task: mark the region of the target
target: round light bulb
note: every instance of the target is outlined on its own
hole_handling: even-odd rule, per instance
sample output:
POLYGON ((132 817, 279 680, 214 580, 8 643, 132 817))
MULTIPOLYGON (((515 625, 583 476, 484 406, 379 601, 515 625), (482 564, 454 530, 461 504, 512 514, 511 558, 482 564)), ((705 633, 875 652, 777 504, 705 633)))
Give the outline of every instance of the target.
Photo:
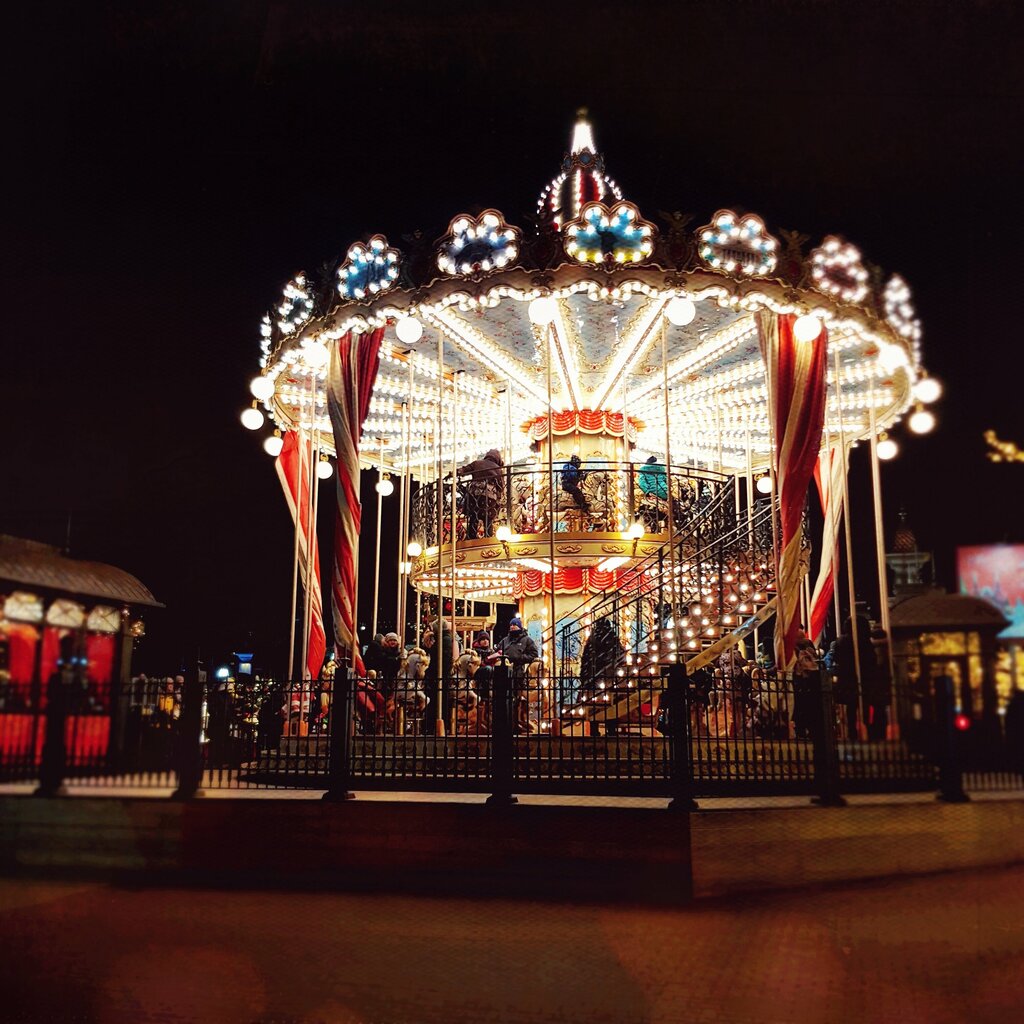
POLYGON ((321 368, 329 361, 329 354, 328 349, 324 345, 316 343, 310 345, 304 349, 304 356, 306 364, 313 368, 321 368))
POLYGON ((422 545, 416 541, 410 541, 407 547, 407 554, 412 558, 418 558, 422 553, 422 545))
POLYGON ((686 326, 692 322, 696 314, 695 304, 689 299, 676 296, 670 300, 665 311, 665 316, 674 326, 686 326))
POLYGON ((799 342, 807 343, 813 341, 820 335, 822 328, 822 321, 816 316, 809 314, 803 314, 794 321, 793 328, 793 334, 795 339, 799 342))
POLYGON ((929 377, 924 377, 917 381, 913 388, 913 396, 919 401, 925 403, 932 403, 942 396, 942 387, 940 382, 933 378, 929 377))
POLYGON ((884 437, 878 441, 876 448, 877 455, 880 460, 887 461, 895 458, 899 450, 897 443, 892 438, 884 437))
POLYGON ((536 325, 541 326, 549 324, 557 314, 557 306, 555 300, 549 297, 539 297, 530 302, 528 308, 528 315, 531 322, 536 325))
POLYGON ((319 479, 324 480, 329 479, 333 473, 333 468, 331 464, 328 460, 320 460, 317 465, 317 475, 319 479))
POLYGON ((936 424, 936 418, 930 411, 923 409, 918 409, 909 418, 908 425, 911 431, 918 434, 924 434, 933 430, 936 424))
POLYGON ((628 537, 631 539, 636 540, 643 537, 645 531, 644 524, 640 522, 633 522, 630 526, 628 532, 628 537))
POLYGON ((275 384, 273 380, 268 377, 262 375, 254 378, 250 383, 250 393, 257 399, 262 401, 268 399, 274 394, 275 388, 275 384))
POLYGON ((423 331, 422 323, 414 317, 406 316, 398 320, 395 329, 397 338, 405 344, 414 344, 422 337, 423 331))
POLYGON ((497 528, 495 535, 497 540, 502 543, 506 543, 510 541, 512 537, 512 532, 509 526, 504 523, 497 528))
POLYGON ((257 430, 263 426, 264 422, 264 415, 260 410, 254 407, 250 407, 243 410, 240 417, 241 423, 246 429, 253 430, 257 430))
POLYGON ((389 477, 383 477, 376 485, 376 489, 377 493, 384 497, 391 495, 394 490, 394 485, 389 477))
POLYGON ((878 359, 880 364, 886 372, 892 373, 899 369, 907 364, 907 357, 905 352, 900 346, 889 344, 885 344, 880 347, 878 359))
POLYGON ((283 441, 281 437, 276 435, 272 435, 264 440, 263 445, 264 451, 270 456, 275 458, 279 456, 283 447, 283 441))
POLYGON ((772 489, 772 483, 770 475, 763 475, 756 481, 756 489, 759 493, 767 495, 771 493, 772 489))

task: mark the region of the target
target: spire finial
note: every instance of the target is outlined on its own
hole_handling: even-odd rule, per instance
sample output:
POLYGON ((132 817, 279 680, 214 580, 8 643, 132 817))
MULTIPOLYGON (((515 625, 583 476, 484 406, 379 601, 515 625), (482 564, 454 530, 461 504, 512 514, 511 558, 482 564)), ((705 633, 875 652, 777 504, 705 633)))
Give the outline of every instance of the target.
POLYGON ((596 152, 591 126, 588 119, 588 112, 586 107, 580 107, 577 111, 577 120, 574 128, 570 151, 573 156, 587 149, 592 153, 596 152))

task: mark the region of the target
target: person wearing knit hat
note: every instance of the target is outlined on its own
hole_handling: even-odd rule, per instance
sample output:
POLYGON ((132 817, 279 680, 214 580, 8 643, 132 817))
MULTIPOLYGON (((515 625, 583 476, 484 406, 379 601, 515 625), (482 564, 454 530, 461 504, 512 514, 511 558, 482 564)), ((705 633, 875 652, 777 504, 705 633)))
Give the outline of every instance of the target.
POLYGON ((381 651, 381 657, 380 674, 385 683, 385 690, 390 689, 396 679, 400 665, 402 653, 398 633, 390 632, 384 636, 381 651))
POLYGON ((521 618, 517 615, 510 620, 508 634, 497 647, 496 652, 512 665, 512 675, 514 680, 522 677, 527 666, 539 657, 538 649, 532 637, 524 630, 521 618))

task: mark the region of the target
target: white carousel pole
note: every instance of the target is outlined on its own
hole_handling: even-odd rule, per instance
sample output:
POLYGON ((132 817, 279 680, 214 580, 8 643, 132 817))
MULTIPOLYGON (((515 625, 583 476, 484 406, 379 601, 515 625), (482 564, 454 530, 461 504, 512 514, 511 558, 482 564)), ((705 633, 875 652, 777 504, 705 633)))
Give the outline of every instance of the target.
POLYGON ((442 674, 443 667, 441 626, 443 622, 443 588, 442 584, 444 503, 443 484, 443 422, 444 366, 443 337, 442 332, 438 331, 437 355, 438 367, 437 458, 437 477, 435 491, 437 506, 437 612, 434 656, 437 660, 435 703, 435 735, 444 736, 444 724, 442 704, 443 679, 442 674))
POLYGON ((556 571, 554 538, 555 530, 555 516, 558 499, 554 481, 553 468, 553 447, 554 443, 552 397, 552 368, 554 341, 553 336, 553 324, 549 323, 546 329, 547 350, 546 357, 547 370, 546 374, 548 429, 549 508, 549 561, 550 565, 549 586, 549 625, 550 635, 548 660, 549 666, 549 679, 554 680, 556 675, 555 638, 555 575, 556 571))
POLYGON ((301 678, 306 681, 311 677, 308 668, 309 627, 312 605, 312 556, 315 525, 313 518, 314 499, 316 490, 315 471, 312 455, 315 441, 316 375, 314 371, 310 380, 310 425, 308 443, 302 447, 306 458, 307 497, 306 506, 306 569, 304 611, 302 633, 302 659, 300 667, 301 678))
POLYGON ((451 607, 450 634, 447 641, 452 647, 452 667, 454 672, 455 661, 456 621, 456 564, 457 542, 457 445, 458 419, 458 393, 459 371, 454 371, 452 383, 452 441, 451 464, 451 585, 450 589, 451 607))
MULTIPOLYGON (((752 569, 754 565, 753 558, 755 550, 754 523, 754 511, 755 493, 753 479, 753 467, 752 444, 748 413, 745 431, 746 457, 746 491, 748 530, 748 541, 750 548, 752 569)), ((759 652, 759 627, 755 625, 753 633, 753 652, 754 656, 752 660, 756 663, 759 652)))
MULTIPOLYGON (((311 579, 315 578, 315 571, 318 565, 313 562, 313 554, 318 546, 318 536, 317 532, 319 501, 319 479, 317 472, 320 451, 321 433, 318 426, 316 432, 315 459, 311 450, 311 464, 310 479, 313 492, 313 499, 311 529, 311 537, 313 544, 310 548, 310 563, 309 574, 311 579)), ((311 634, 313 617, 312 610, 312 596, 310 596, 309 606, 310 610, 307 625, 307 649, 308 647, 308 638, 311 634)), ((321 617, 323 613, 322 608, 322 586, 321 589, 321 617)), ((322 663, 318 668, 318 674, 322 671, 322 663)))
MULTIPOLYGON (((834 446, 834 440, 830 425, 827 396, 824 417, 824 427, 826 440, 827 464, 827 480, 822 482, 826 490, 830 522, 832 526, 833 545, 832 562, 835 633, 837 638, 841 630, 841 611, 839 585, 841 566, 838 526, 838 514, 836 506, 836 496, 832 494, 833 482, 832 457, 834 446)), ((845 451, 839 450, 840 458, 846 459, 845 451)))
MULTIPOLYGON (((411 498, 412 482, 411 463, 412 413, 412 396, 415 384, 415 367, 410 358, 409 369, 409 399, 407 403, 405 429, 405 495, 404 518, 402 537, 403 550, 400 554, 400 562, 408 559, 408 549, 411 527, 411 498)), ((400 636, 404 645, 408 614, 408 591, 411 581, 411 575, 407 575, 400 580, 401 592, 400 606, 401 622, 400 636)))
MULTIPOLYGON (((667 323, 663 314, 661 328, 664 414, 665 418, 664 429, 666 481, 667 491, 667 508, 669 543, 669 571, 670 581, 669 594, 671 627, 669 631, 670 643, 670 660, 680 660, 682 656, 677 640, 678 633, 677 626, 678 618, 676 606, 677 578, 675 552, 675 524, 670 435, 670 415, 667 337, 667 323), (674 644, 676 651, 671 651, 674 644), (671 654, 675 654, 675 658, 671 658, 671 654)), ((664 645, 660 640, 661 626, 660 616, 663 612, 663 608, 659 612, 659 651, 663 651, 664 645)))
POLYGON ((381 541, 383 496, 380 489, 383 476, 384 437, 378 437, 379 445, 378 468, 378 477, 376 489, 377 500, 376 505, 376 528, 372 626, 372 636, 376 636, 378 623, 381 541))
POLYGON ((845 548, 846 552, 849 606, 858 694, 858 706, 860 703, 862 674, 861 670, 855 590, 855 578, 852 553, 852 536, 848 476, 849 465, 852 452, 847 449, 842 402, 842 378, 838 347, 834 351, 834 370, 837 400, 838 422, 843 459, 842 466, 842 482, 844 506, 845 548))
POLYGON ((293 518, 294 522, 292 587, 287 680, 289 684, 293 681, 298 607, 297 594, 299 567, 299 543, 301 519, 300 512, 301 488, 301 463, 302 437, 301 423, 296 427, 299 439, 298 458, 296 466, 295 479, 295 492, 293 504, 293 518))
MULTIPOLYGON (((402 601, 404 580, 403 563, 406 557, 405 548, 405 510, 407 485, 405 467, 400 465, 397 457, 393 460, 399 481, 398 486, 398 510, 399 516, 396 533, 397 565, 395 592, 395 631, 400 639, 400 645, 404 645, 405 630, 402 615, 402 601)), ((405 422, 408 405, 408 401, 402 402, 401 419, 398 433, 399 439, 398 451, 405 447, 405 422)))
MULTIPOLYGON (((890 615, 886 569, 884 527, 880 465, 877 449, 876 419, 874 378, 872 376, 869 394, 869 414, 870 448, 876 555, 878 578, 880 619, 885 638, 888 671, 890 680, 895 681, 894 663, 890 627, 890 615)), ((890 727, 895 730, 898 728, 895 686, 890 688, 890 727)))

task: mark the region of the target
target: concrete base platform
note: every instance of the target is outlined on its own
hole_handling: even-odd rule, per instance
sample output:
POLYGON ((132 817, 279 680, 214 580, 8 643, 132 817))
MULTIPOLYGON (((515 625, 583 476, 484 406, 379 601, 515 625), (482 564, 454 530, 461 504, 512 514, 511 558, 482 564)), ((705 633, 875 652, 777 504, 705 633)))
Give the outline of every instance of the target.
POLYGON ((0 796, 0 872, 261 887, 402 891, 420 893, 678 904, 688 899, 880 877, 905 876, 1024 863, 1024 800, 1002 798, 949 806, 928 797, 868 801, 841 808, 784 805, 675 813, 647 801, 601 806, 566 801, 492 807, 474 800, 391 800, 378 796, 339 804, 293 799, 199 799, 186 804, 151 798, 91 797, 45 800, 22 796, 0 796))

